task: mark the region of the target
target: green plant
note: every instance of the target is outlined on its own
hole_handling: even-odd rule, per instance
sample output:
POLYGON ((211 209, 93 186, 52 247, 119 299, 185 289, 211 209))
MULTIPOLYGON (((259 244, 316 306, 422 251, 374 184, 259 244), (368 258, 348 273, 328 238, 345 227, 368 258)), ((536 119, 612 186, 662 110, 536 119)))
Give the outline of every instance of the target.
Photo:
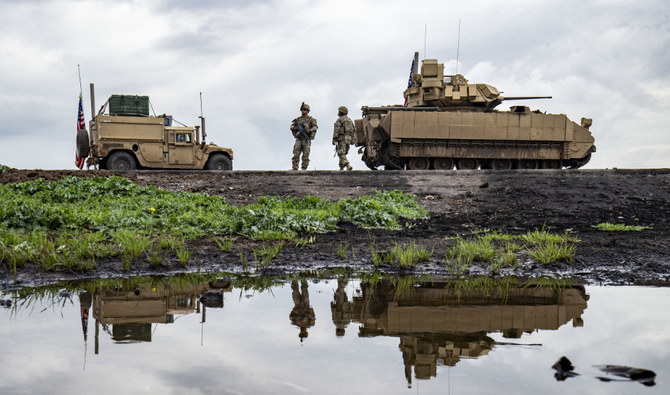
POLYGON ((629 225, 621 224, 614 224, 606 222, 595 225, 591 226, 602 231, 639 231, 647 229, 650 229, 650 227, 646 226, 629 225))
POLYGON ((550 263, 560 261, 567 261, 568 263, 572 262, 575 251, 575 247, 573 244, 563 243, 558 243, 551 241, 537 247, 534 251, 529 252, 532 257, 542 263, 550 263))
POLYGON ((150 266, 153 267, 158 267, 162 265, 165 258, 164 254, 158 251, 152 251, 148 253, 147 254, 147 258, 150 266))
POLYGON ((544 230, 544 227, 543 229, 530 232, 519 236, 520 239, 531 245, 541 245, 549 243, 572 243, 579 242, 579 238, 578 240, 577 237, 570 235, 566 232, 562 235, 550 233, 544 230))
POLYGON ((177 256, 179 261, 183 266, 187 265, 192 255, 192 251, 183 247, 176 250, 177 256))
POLYGON ((349 246, 345 244, 340 244, 336 249, 336 254, 340 259, 344 259, 348 258, 348 252, 349 246))
POLYGON ((220 238, 222 237, 215 237, 213 238, 216 243, 221 251, 225 252, 229 251, 232 246, 232 237, 220 238))
POLYGON ((265 244, 261 247, 252 249, 254 256, 257 270, 260 269, 264 269, 270 266, 272 259, 278 256, 280 252, 284 245, 283 241, 275 244, 265 244))

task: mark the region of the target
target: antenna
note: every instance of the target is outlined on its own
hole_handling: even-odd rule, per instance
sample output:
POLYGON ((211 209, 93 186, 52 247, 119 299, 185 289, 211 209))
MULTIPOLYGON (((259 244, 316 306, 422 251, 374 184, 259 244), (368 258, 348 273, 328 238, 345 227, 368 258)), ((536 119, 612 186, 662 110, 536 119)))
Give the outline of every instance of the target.
POLYGON ((202 92, 200 92, 200 106, 201 114, 199 118, 201 119, 202 139, 202 143, 204 144, 206 140, 207 134, 205 128, 205 119, 203 115, 202 104, 202 92))
POLYGON ((461 22, 461 18, 459 18, 458 31, 457 51, 457 59, 456 70, 456 74, 458 74, 459 57, 460 51, 460 40, 461 22))
POLYGON ((428 58, 427 57, 426 49, 427 33, 427 23, 425 23, 424 36, 424 59, 428 58))

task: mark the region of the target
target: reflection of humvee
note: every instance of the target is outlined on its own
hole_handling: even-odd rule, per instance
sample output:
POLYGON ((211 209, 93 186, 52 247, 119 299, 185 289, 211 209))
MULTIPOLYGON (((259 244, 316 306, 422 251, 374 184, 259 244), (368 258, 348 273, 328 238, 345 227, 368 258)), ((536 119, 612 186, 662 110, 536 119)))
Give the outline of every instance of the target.
MULTIPOLYGON (((101 169, 118 170, 132 170, 138 168, 171 169, 183 169, 232 170, 233 150, 212 144, 205 144, 204 118, 201 117, 203 124, 201 137, 201 127, 172 126, 173 120, 170 115, 149 116, 149 100, 148 96, 124 95, 112 95, 90 122, 90 134, 84 129, 79 130, 77 136, 77 157, 84 158, 88 156, 87 166, 98 165, 101 169)), ((95 105, 92 100, 93 110, 95 105)))

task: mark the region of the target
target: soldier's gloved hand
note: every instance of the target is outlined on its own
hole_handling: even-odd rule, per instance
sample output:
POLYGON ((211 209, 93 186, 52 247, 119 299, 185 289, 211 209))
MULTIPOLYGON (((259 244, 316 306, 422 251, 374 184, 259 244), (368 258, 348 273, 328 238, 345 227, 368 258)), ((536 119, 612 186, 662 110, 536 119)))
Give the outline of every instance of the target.
POLYGON ((336 145, 337 144, 335 140, 333 140, 332 143, 332 145, 336 145))

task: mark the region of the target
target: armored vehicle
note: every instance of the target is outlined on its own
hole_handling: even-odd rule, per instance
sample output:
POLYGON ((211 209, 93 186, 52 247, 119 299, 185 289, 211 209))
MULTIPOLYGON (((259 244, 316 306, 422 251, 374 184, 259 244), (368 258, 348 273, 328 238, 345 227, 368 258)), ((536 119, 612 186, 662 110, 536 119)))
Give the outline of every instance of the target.
MULTIPOLYGON (((173 126, 173 119, 170 115, 149 116, 149 100, 147 96, 125 95, 112 95, 90 122, 90 134, 84 129, 79 129, 77 137, 77 156, 81 158, 88 157, 86 161, 87 166, 97 166, 101 169, 118 170, 133 170, 138 168, 157 169, 187 169, 232 170, 233 151, 229 148, 205 143, 206 135, 204 127, 204 118, 200 117, 202 121, 202 127, 173 126)), ((92 111, 95 115, 93 86, 91 86, 92 111)))
MULTIPOLYGON (((471 84, 460 74, 444 76, 444 64, 434 59, 424 59, 419 73, 413 68, 408 87, 404 93, 406 105, 374 107, 362 106, 363 119, 356 119, 357 132, 356 143, 364 161, 371 170, 383 165, 385 169, 449 170, 454 169, 539 169, 578 168, 584 166, 596 150, 593 137, 589 130, 592 120, 584 117, 579 125, 562 114, 549 114, 533 111, 525 106, 512 106, 509 111, 499 111, 494 108, 505 100, 537 99, 551 97, 505 97, 494 87, 483 83, 471 84)), ((415 65, 418 65, 418 54, 415 54, 415 65)))

